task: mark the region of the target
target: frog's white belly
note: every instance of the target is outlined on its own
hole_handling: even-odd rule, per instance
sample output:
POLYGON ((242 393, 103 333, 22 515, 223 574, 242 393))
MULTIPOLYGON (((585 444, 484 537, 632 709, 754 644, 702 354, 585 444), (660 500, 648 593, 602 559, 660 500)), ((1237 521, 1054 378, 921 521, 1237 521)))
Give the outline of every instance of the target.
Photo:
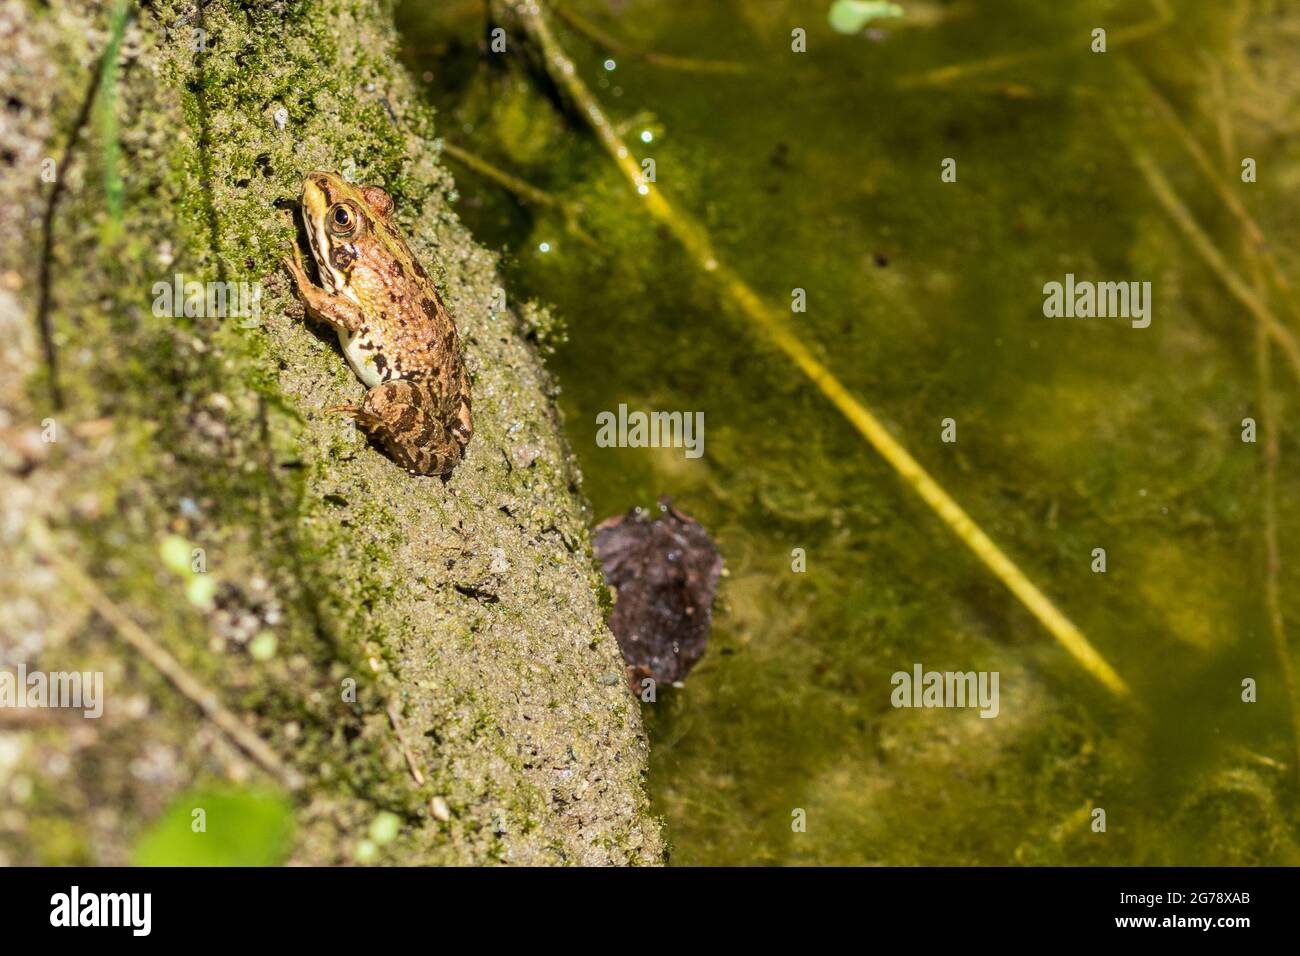
MULTIPOLYGON (((336 328, 336 333, 348 362, 360 380, 370 389, 382 383, 383 377, 373 361, 374 351, 362 348, 363 340, 362 336, 336 328)), ((360 299, 335 270, 328 258, 319 251, 327 247, 323 224, 317 224, 312 249, 326 290, 332 294, 341 295, 360 307, 360 299)))
POLYGON ((366 350, 361 347, 363 340, 361 336, 341 330, 337 332, 342 349, 349 363, 360 380, 369 388, 377 387, 383 380, 380 372, 373 362, 374 350, 366 350))

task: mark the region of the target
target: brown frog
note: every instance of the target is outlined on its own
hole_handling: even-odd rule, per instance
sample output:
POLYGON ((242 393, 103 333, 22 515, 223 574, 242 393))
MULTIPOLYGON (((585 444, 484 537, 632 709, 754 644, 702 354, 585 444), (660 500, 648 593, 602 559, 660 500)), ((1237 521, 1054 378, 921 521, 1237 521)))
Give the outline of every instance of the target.
POLYGON ((305 176, 301 204, 303 219, 322 286, 314 285, 304 270, 298 250, 285 264, 309 313, 335 329, 347 361, 368 389, 362 404, 331 409, 348 414, 402 466, 417 475, 448 476, 459 463, 472 434, 469 378, 453 318, 392 220, 393 201, 387 192, 376 186, 353 186, 334 173, 315 171, 305 176))

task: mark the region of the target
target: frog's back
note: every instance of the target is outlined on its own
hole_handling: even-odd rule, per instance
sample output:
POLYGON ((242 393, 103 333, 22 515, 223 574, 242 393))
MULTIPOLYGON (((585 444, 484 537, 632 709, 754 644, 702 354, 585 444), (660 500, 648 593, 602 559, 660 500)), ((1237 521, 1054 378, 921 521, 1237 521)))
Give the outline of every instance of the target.
POLYGON ((362 250, 351 267, 349 290, 358 300, 367 321, 355 336, 355 347, 370 356, 379 370, 379 380, 383 381, 426 373, 437 368, 441 358, 448 356, 454 348, 455 357, 459 360, 459 342, 453 320, 427 275, 411 256, 404 241, 396 233, 383 237, 384 242, 362 250))

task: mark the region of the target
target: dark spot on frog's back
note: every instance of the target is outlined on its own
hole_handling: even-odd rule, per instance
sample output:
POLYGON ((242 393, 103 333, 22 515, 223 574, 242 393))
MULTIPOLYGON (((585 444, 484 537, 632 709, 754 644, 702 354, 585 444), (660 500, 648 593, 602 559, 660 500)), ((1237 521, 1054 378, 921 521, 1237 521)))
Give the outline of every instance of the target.
MULTIPOLYGON (((402 262, 397 259, 393 259, 390 266, 390 270, 395 277, 404 278, 405 276, 405 268, 402 262)), ((419 271, 419 267, 417 262, 416 267, 418 273, 419 271)))
POLYGON ((417 425, 423 418, 421 409, 413 404, 403 404, 398 419, 394 426, 394 430, 410 439, 417 436, 413 434, 417 425))
POLYGON ((431 296, 422 296, 421 307, 427 320, 435 327, 436 327, 445 321, 443 309, 439 305, 431 296))

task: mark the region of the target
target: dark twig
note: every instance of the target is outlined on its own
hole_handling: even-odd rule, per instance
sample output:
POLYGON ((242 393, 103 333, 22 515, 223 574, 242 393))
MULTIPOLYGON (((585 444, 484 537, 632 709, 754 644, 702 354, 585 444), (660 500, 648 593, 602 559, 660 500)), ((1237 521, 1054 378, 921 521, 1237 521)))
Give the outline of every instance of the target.
POLYGON ((42 219, 42 248, 38 284, 38 300, 35 318, 42 345, 49 378, 50 398, 56 411, 65 407, 58 372, 58 359, 50 316, 51 300, 51 281, 53 262, 53 224, 58 205, 65 191, 65 177, 69 163, 79 142, 82 130, 87 124, 96 96, 106 50, 96 62, 55 174, 53 185, 48 197, 42 219))

